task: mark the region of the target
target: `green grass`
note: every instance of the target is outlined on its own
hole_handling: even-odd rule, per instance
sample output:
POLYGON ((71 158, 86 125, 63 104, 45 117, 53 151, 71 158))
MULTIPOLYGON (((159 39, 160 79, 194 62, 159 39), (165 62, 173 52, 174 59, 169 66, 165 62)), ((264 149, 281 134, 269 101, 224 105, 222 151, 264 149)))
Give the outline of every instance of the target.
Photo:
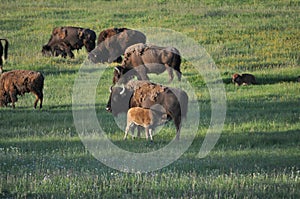
MULTIPOLYGON (((203 1, 189 0, 125 1, 19 1, 3 1, 1 3, 1 38, 6 38, 10 41, 9 58, 4 66, 4 70, 21 69, 31 69, 41 71, 45 75, 44 102, 43 110, 33 110, 34 97, 30 94, 20 97, 15 109, 7 108, 0 108, 0 198, 300 198, 300 111, 299 107, 300 85, 296 80, 300 73, 299 60, 300 44, 299 31, 300 25, 299 14, 300 4, 299 0, 263 1, 209 0, 203 1), (218 67, 225 86, 227 102, 227 111, 223 132, 213 150, 204 159, 197 156, 210 124, 211 108, 210 94, 205 82, 186 59, 181 66, 184 78, 190 83, 196 92, 192 99, 193 104, 198 102, 200 111, 200 123, 193 143, 179 159, 168 166, 156 171, 145 173, 124 173, 110 168, 93 157, 91 153, 81 141, 75 128, 72 110, 72 99, 73 85, 79 69, 86 57, 85 49, 75 53, 75 59, 49 58, 41 56, 41 48, 48 40, 53 27, 65 25, 79 26, 94 29, 98 35, 104 28, 117 27, 125 27, 141 29, 149 27, 158 27, 171 29, 191 38, 204 47, 218 67), (231 75, 236 72, 241 73, 248 72, 255 75, 259 84, 254 86, 238 87, 231 84, 231 75)), ((154 144, 141 139, 123 141, 124 132, 118 128, 111 114, 104 111, 109 95, 108 90, 112 80, 112 69, 108 68, 102 76, 96 92, 96 112, 98 120, 112 142, 121 148, 133 152, 147 152, 159 149, 167 145, 175 135, 174 125, 170 123, 154 136, 154 144)), ((151 79, 156 80, 167 79, 167 74, 151 75, 151 79)), ((193 121, 186 121, 186 127, 193 125, 193 121)), ((176 79, 171 85, 180 86, 176 79)), ((189 114, 195 114, 190 109, 189 114)))

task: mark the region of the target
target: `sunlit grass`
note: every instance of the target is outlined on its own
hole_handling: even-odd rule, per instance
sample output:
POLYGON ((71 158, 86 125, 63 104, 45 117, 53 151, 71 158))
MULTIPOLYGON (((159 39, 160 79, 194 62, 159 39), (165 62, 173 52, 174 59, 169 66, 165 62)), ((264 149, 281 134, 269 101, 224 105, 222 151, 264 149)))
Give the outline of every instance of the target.
MULTIPOLYGON (((10 40, 9 57, 4 66, 4 70, 27 69, 40 71, 45 75, 44 106, 42 110, 33 110, 34 96, 30 94, 20 97, 14 110, 9 107, 0 109, 0 198, 299 198, 300 174, 299 138, 300 120, 299 104, 300 88, 297 78, 300 74, 299 61, 299 1, 260 1, 214 0, 198 1, 194 0, 182 1, 124 1, 41 1, 35 2, 18 0, 13 3, 9 1, 1 1, 1 37, 10 40), (75 59, 51 58, 41 56, 41 46, 47 42, 54 27, 66 25, 79 26, 94 29, 98 35, 105 28, 118 27, 143 28, 154 27, 167 28, 186 35, 201 45, 211 56, 219 69, 226 90, 227 110, 224 129, 215 147, 205 158, 201 159, 197 156, 210 124, 211 108, 210 93, 203 78, 184 57, 182 65, 183 81, 179 83, 175 75, 174 81, 169 84, 167 72, 160 75, 150 75, 151 80, 173 87, 179 87, 190 92, 190 103, 199 104, 200 120, 194 141, 187 151, 175 162, 161 170, 145 173, 123 173, 110 168, 95 159, 80 140, 74 124, 72 110, 72 99, 73 85, 79 70, 87 55, 85 49, 74 51, 75 59), (234 86, 231 82, 231 74, 249 72, 256 76, 258 84, 245 87, 234 86)), ((123 141, 124 129, 118 127, 113 116, 105 111, 112 79, 113 63, 107 69, 99 81, 95 98, 97 118, 110 140, 119 147, 126 150, 139 153, 157 150, 167 145, 175 137, 175 128, 172 122, 155 134, 153 144, 143 138, 123 141)), ((191 118, 182 126, 187 133, 194 122, 191 118)), ((189 113, 192 118, 196 111, 191 109, 189 113)))

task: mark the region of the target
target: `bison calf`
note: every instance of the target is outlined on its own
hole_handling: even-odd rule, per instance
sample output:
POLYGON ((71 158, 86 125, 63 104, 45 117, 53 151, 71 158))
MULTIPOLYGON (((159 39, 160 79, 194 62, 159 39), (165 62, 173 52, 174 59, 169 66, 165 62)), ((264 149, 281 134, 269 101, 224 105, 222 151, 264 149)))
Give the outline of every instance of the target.
POLYGON ((38 101, 40 101, 40 108, 42 108, 43 94, 44 79, 43 75, 39 72, 32 71, 28 70, 15 70, 7 72, 6 72, 1 75, 0 80, 0 106, 7 106, 8 103, 12 103, 12 107, 15 108, 15 103, 18 100, 17 95, 23 95, 30 92, 34 94, 36 97, 34 104, 34 108, 36 108, 38 101))
POLYGON ((251 74, 244 74, 240 75, 235 73, 235 74, 232 75, 232 82, 239 86, 242 85, 246 85, 255 84, 257 83, 255 77, 251 74))
POLYGON ((124 140, 127 138, 128 132, 131 128, 132 132, 132 136, 134 133, 134 128, 137 124, 137 126, 141 126, 145 128, 145 132, 146 138, 147 140, 149 135, 152 142, 153 138, 152 137, 152 132, 156 126, 158 126, 164 124, 167 120, 167 115, 164 110, 162 106, 158 104, 156 104, 149 109, 138 107, 130 108, 127 113, 127 124, 125 132, 124 140))

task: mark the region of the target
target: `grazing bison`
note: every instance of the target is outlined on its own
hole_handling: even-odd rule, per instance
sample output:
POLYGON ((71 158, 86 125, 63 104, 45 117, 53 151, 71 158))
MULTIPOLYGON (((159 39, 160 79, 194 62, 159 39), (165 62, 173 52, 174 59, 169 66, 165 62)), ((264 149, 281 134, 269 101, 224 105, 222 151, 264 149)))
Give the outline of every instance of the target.
POLYGON ((6 60, 8 56, 8 49, 9 43, 7 39, 0 39, 0 75, 3 71, 3 64, 4 60, 6 60), (4 47, 3 48, 2 42, 3 40, 5 44, 4 43, 4 47))
POLYGON ((164 113, 164 109, 158 104, 156 104, 149 109, 148 109, 137 107, 130 108, 127 113, 127 124, 125 132, 124 140, 127 138, 128 132, 131 128, 132 132, 132 135, 134 135, 134 129, 135 125, 145 127, 145 132, 146 138, 147 140, 149 135, 152 142, 153 138, 152 137, 152 132, 156 126, 163 125, 167 120, 167 114, 164 113))
POLYGON ((160 85, 146 81, 130 81, 126 86, 120 87, 112 87, 111 92, 108 103, 106 109, 107 111, 112 112, 113 115, 117 115, 122 112, 127 112, 129 108, 136 107, 149 108, 154 105, 157 104, 161 105, 165 110, 168 117, 168 119, 172 119, 176 127, 176 139, 179 139, 180 135, 180 130, 182 118, 186 117, 188 105, 188 98, 187 93, 179 89, 171 88, 160 85))
POLYGON ((244 74, 240 75, 235 73, 235 74, 232 75, 232 82, 239 86, 242 85, 246 85, 255 84, 257 83, 255 77, 251 74, 244 74))
POLYGON ((119 57, 124 54, 125 50, 130 46, 137 43, 145 43, 146 41, 146 36, 142 33, 136 30, 132 30, 124 28, 118 29, 114 28, 116 29, 109 29, 99 35, 98 42, 99 42, 97 46, 93 51, 89 53, 89 59, 94 63, 100 63, 108 62, 110 63, 114 61, 119 57))
POLYGON ((68 55, 70 58, 74 58, 74 55, 69 45, 64 42, 63 42, 50 46, 44 46, 42 50, 43 55, 46 56, 52 56, 56 57, 60 56, 64 58, 66 58, 68 55))
POLYGON ((43 46, 42 50, 42 54, 46 56, 53 55, 51 56, 65 55, 69 55, 73 59, 74 55, 71 51, 76 49, 77 50, 81 49, 84 45, 87 51, 87 52, 91 52, 95 47, 96 34, 93 30, 81 28, 82 27, 73 27, 68 26, 64 27, 57 27, 53 29, 52 34, 47 44, 43 46), (62 50, 65 53, 61 53, 62 50))
MULTIPOLYGON (((122 64, 123 70, 120 68, 114 72, 114 82, 115 84, 118 78, 125 74, 128 70, 134 69, 131 76, 136 75, 139 80, 150 80, 146 73, 154 73, 159 74, 167 70, 169 75, 169 83, 173 80, 174 75, 173 74, 173 69, 175 70, 179 81, 181 80, 181 70, 180 72, 181 57, 179 52, 176 48, 172 47, 160 47, 153 45, 149 45, 140 43, 131 46, 127 48, 124 54, 124 58, 122 64), (117 72, 120 71, 120 73, 117 72)), ((124 81, 128 81, 128 77, 124 81)))
POLYGON ((0 80, 0 106, 7 106, 8 103, 12 103, 12 107, 15 108, 15 103, 18 100, 17 95, 23 95, 30 92, 34 94, 36 97, 34 104, 34 108, 36 108, 38 101, 40 101, 40 108, 42 108, 43 96, 44 77, 43 76, 40 72, 38 72, 27 70, 15 70, 7 72, 6 72, 1 75, 0 80))

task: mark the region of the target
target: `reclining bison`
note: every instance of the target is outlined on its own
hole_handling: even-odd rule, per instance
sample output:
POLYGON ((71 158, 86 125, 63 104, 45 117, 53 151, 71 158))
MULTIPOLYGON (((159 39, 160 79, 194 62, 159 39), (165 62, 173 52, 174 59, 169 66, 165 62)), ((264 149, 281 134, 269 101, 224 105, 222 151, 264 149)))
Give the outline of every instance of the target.
POLYGON ((187 93, 179 89, 171 88, 160 85, 146 81, 129 81, 127 85, 122 87, 112 87, 111 92, 108 103, 106 109, 107 111, 112 112, 113 116, 123 112, 127 112, 129 108, 136 107, 149 108, 154 105, 157 104, 161 105, 164 108, 169 119, 172 119, 175 125, 176 129, 176 139, 178 140, 180 136, 180 131, 182 119, 186 117, 188 106, 188 98, 187 93))
POLYGON ((237 85, 240 86, 240 85, 244 85, 257 84, 256 80, 254 76, 255 75, 249 74, 245 74, 247 73, 240 75, 236 73, 232 75, 232 82, 237 85))
POLYGON ((92 30, 79 27, 72 27, 69 26, 65 27, 57 27, 53 29, 52 34, 47 44, 42 47, 42 54, 46 56, 57 56, 61 55, 62 57, 66 57, 67 55, 72 58, 75 57, 71 50, 80 50, 84 45, 87 51, 87 52, 91 52, 95 47, 96 35, 94 31, 92 30))
POLYGON ((108 29, 101 32, 98 38, 98 42, 97 46, 93 51, 89 53, 89 59, 94 63, 100 63, 109 62, 109 63, 113 62, 122 55, 123 55, 126 49, 130 46, 137 43, 145 43, 146 41, 146 36, 141 32, 136 30, 132 30, 125 28, 116 28, 112 29, 108 29))
POLYGON ((127 48, 124 54, 124 58, 121 67, 115 68, 113 80, 114 85, 122 77, 122 81, 118 83, 126 83, 132 76, 136 76, 140 80, 149 80, 147 73, 154 73, 158 74, 162 73, 167 69, 169 76, 169 83, 174 79, 173 69, 175 70, 179 81, 181 80, 181 70, 180 72, 181 57, 179 52, 176 48, 172 47, 160 47, 158 46, 139 43, 131 46, 127 48), (131 70, 130 75, 123 75, 131 70))
POLYGON ((0 39, 0 75, 3 71, 3 64, 4 60, 6 60, 8 56, 8 48, 9 44, 7 39, 0 39), (2 42, 3 40, 5 44, 4 43, 4 47, 3 48, 2 42))
POLYGON ((14 70, 12 71, 6 72, 1 75, 0 80, 0 106, 6 106, 9 104, 7 103, 12 103, 12 107, 15 108, 15 104, 18 100, 17 95, 23 95, 30 92, 34 94, 36 97, 34 104, 34 108, 36 108, 38 101, 40 101, 40 108, 42 108, 43 96, 44 77, 43 76, 40 72, 38 72, 27 70, 14 70))

